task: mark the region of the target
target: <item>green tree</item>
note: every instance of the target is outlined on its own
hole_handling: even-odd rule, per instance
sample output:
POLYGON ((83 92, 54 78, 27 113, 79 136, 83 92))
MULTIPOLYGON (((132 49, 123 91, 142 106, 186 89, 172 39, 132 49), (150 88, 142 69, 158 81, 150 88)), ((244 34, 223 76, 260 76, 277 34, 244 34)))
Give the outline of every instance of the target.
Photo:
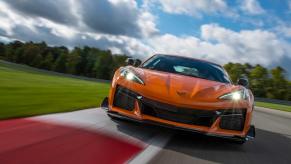
POLYGON ((64 73, 66 73, 67 69, 66 65, 67 59, 67 55, 65 53, 61 53, 63 54, 60 54, 55 63, 54 67, 54 71, 64 73))
POLYGON ((31 42, 28 43, 27 42, 24 46, 23 54, 22 59, 24 60, 21 62, 31 66, 35 66, 36 62, 34 62, 35 57, 36 58, 40 58, 36 56, 41 55, 42 51, 40 47, 37 47, 39 46, 31 42))
POLYGON ((32 66, 39 68, 41 67, 41 63, 43 60, 42 55, 40 54, 36 54, 34 58, 31 63, 32 66))
POLYGON ((25 45, 21 42, 19 41, 15 41, 13 42, 12 42, 7 45, 6 46, 5 50, 6 50, 5 56, 6 60, 13 62, 16 62, 17 58, 16 53, 15 54, 16 50, 17 50, 25 45))
POLYGON ((288 99, 288 82, 285 77, 285 70, 281 67, 276 67, 271 70, 272 78, 271 77, 272 87, 272 93, 273 97, 271 98, 282 99, 288 99))
POLYGON ((103 79, 107 79, 107 80, 111 79, 112 69, 113 58, 111 54, 112 53, 108 53, 104 52, 106 53, 102 53, 96 62, 94 68, 94 72, 96 72, 96 78, 103 79))
POLYGON ((268 70, 260 65, 256 65, 250 72, 249 78, 250 84, 251 89, 252 89, 255 96, 261 97, 265 97, 269 88, 270 88, 270 82, 269 77, 268 70))
POLYGON ((77 75, 86 75, 86 71, 87 59, 87 55, 89 52, 89 47, 84 47, 86 48, 80 49, 79 48, 76 50, 80 52, 80 61, 77 67, 79 68, 75 71, 77 71, 77 75))
POLYGON ((85 70, 85 75, 89 77, 94 77, 96 76, 94 68, 95 64, 98 59, 99 56, 100 58, 100 54, 105 53, 107 52, 103 51, 102 51, 98 49, 94 48, 87 48, 89 49, 84 51, 87 51, 86 60, 87 61, 86 64, 85 68, 84 72, 85 70))
POLYGON ((291 81, 289 81, 288 85, 288 89, 287 100, 291 101, 291 81))
POLYGON ((5 49, 5 44, 0 42, 0 59, 5 57, 5 52, 6 54, 5 49))
POLYGON ((48 70, 52 70, 53 64, 54 64, 54 60, 53 56, 51 52, 48 52, 48 53, 45 57, 41 63, 40 68, 48 70))
POLYGON ((78 65, 79 65, 81 59, 80 54, 78 48, 77 50, 75 49, 68 55, 67 60, 67 66, 66 64, 67 69, 67 73, 72 74, 77 74, 78 65))
POLYGON ((244 77, 248 77, 249 75, 249 70, 250 65, 248 64, 242 65, 244 64, 236 63, 229 63, 225 65, 224 66, 224 67, 228 73, 231 79, 235 84, 239 78, 244 77))

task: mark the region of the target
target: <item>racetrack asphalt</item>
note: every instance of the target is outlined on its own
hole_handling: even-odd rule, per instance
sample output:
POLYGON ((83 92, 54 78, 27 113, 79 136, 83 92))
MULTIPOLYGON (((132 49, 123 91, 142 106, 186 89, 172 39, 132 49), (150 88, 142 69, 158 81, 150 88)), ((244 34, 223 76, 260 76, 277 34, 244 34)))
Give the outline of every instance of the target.
POLYGON ((210 137, 206 137, 201 135, 182 132, 176 132, 167 145, 152 159, 150 163, 165 163, 169 164, 196 163, 241 163, 284 164, 291 164, 291 115, 289 113, 257 107, 253 115, 253 122, 256 127, 256 137, 254 140, 247 142, 243 145, 231 143, 226 140, 210 137))
POLYGON ((186 132, 178 131, 150 125, 144 125, 122 120, 111 120, 102 109, 97 108, 67 113, 54 114, 35 117, 24 119, 26 122, 11 120, 13 122, 0 122, 0 163, 27 163, 32 161, 36 163, 85 163, 88 158, 88 152, 95 152, 97 155, 91 154, 89 162, 110 163, 128 162, 135 163, 165 163, 169 164, 174 163, 267 163, 291 163, 291 114, 289 113, 256 107, 253 117, 253 122, 256 127, 256 139, 247 142, 243 145, 232 143, 227 140, 186 132), (48 153, 37 156, 39 151, 45 151, 48 153), (124 150, 124 156, 121 156, 119 150, 124 150), (104 143, 101 144, 96 141, 103 139, 104 143), (29 128, 33 124, 35 129, 29 128), (114 155, 109 152, 119 153, 114 155), (42 127, 48 127, 47 131, 42 127), (22 159, 22 162, 15 159, 22 159), (86 145, 92 145, 88 148, 86 145))

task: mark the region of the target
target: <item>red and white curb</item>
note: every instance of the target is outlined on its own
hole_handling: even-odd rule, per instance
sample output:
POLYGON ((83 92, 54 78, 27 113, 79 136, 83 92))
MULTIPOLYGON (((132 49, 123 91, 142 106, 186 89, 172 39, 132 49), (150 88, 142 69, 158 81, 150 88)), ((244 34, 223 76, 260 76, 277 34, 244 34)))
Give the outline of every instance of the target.
POLYGON ((167 143, 172 136, 166 132, 157 132, 150 129, 143 129, 136 126, 129 128, 130 124, 121 126, 108 118, 105 112, 99 109, 90 109, 87 110, 65 113, 47 115, 23 119, 19 119, 0 121, 0 163, 88 163, 148 163, 167 143))

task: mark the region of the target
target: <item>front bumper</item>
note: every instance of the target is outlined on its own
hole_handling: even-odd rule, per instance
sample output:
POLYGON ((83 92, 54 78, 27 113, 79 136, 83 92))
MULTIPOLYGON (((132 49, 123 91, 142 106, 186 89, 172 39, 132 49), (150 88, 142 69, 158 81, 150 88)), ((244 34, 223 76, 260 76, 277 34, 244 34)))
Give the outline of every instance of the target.
POLYGON ((250 127, 247 132, 245 136, 231 135, 222 135, 214 133, 202 131, 194 129, 178 126, 171 124, 164 123, 151 120, 143 119, 137 119, 120 113, 116 111, 109 110, 108 102, 108 98, 105 98, 101 105, 102 108, 106 110, 108 115, 111 117, 112 117, 129 120, 135 122, 148 124, 160 126, 173 129, 186 131, 198 133, 203 134, 208 136, 212 136, 217 137, 229 139, 236 141, 244 141, 252 139, 256 138, 255 137, 255 128, 252 124, 250 127))

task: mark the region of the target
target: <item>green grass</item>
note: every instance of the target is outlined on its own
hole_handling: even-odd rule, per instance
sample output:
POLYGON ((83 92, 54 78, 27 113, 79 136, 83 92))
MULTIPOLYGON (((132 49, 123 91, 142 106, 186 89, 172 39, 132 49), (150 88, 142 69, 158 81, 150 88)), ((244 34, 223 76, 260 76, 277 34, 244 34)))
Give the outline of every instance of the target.
POLYGON ((4 62, 0 60, 0 119, 4 119, 37 115, 60 112, 65 112, 99 106, 103 98, 108 95, 110 85, 106 83, 101 83, 62 76, 24 66, 4 62))
POLYGON ((262 102, 255 102, 255 104, 256 106, 269 108, 279 110, 290 112, 291 112, 291 106, 277 104, 262 102))

